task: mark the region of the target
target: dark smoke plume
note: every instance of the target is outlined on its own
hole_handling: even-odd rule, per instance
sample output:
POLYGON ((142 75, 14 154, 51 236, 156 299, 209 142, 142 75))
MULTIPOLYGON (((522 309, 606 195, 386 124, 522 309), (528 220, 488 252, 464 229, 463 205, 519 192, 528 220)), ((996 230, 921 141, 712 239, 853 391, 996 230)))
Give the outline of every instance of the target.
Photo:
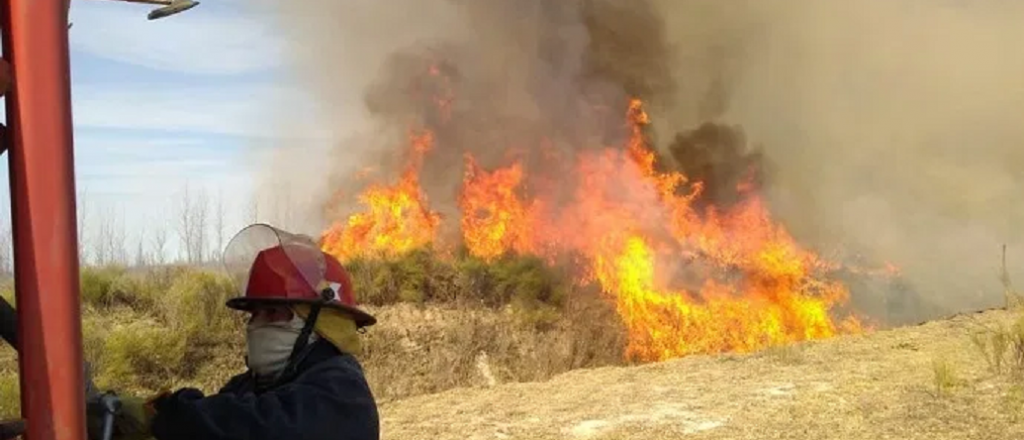
MULTIPOLYGON (((385 59, 375 80, 366 88, 365 103, 372 118, 400 131, 418 123, 436 133, 436 149, 426 157, 420 179, 438 207, 450 206, 461 182, 461 174, 453 171, 465 153, 472 153, 485 168, 507 164, 509 151, 525 162, 533 175, 560 175, 571 162, 550 162, 550 152, 540 147, 547 144, 564 157, 577 150, 621 145, 627 133, 623 114, 630 98, 640 98, 651 111, 670 106, 676 87, 669 67, 673 59, 658 12, 651 1, 622 2, 605 0, 543 1, 478 0, 450 2, 468 18, 474 37, 400 48, 385 59)), ((678 135, 659 165, 662 170, 680 170, 706 186, 705 203, 735 203, 740 183, 760 183, 759 154, 747 154, 744 134, 737 127, 721 124, 706 124, 678 135)), ((407 151, 398 144, 387 161, 394 170, 407 151)), ((723 94, 720 81, 705 93, 705 99, 723 94)))
POLYGON ((766 181, 767 166, 763 158, 763 152, 751 148, 741 127, 719 123, 707 122, 695 129, 678 133, 668 148, 669 153, 674 160, 675 170, 680 172, 693 182, 699 182, 702 186, 701 196, 696 203, 699 208, 714 206, 721 208, 729 207, 764 188, 766 181))
POLYGON ((308 208, 329 205, 332 217, 362 188, 367 171, 377 180, 399 172, 409 148, 404 141, 410 120, 435 128, 439 142, 424 164, 423 183, 435 208, 452 218, 464 152, 472 152, 484 168, 505 164, 510 151, 523 161, 531 176, 565 172, 557 160, 577 150, 615 145, 623 139, 622 110, 631 96, 643 99, 652 119, 650 135, 660 154, 660 168, 681 170, 707 187, 703 204, 729 204, 741 199, 745 182, 760 185, 774 213, 799 240, 821 250, 840 247, 869 264, 891 260, 906 277, 895 298, 885 286, 855 300, 869 309, 900 308, 900 320, 911 321, 963 309, 992 306, 1001 295, 995 269, 1000 244, 1009 243, 1011 265, 1024 259, 1018 221, 1024 217, 1024 179, 1012 164, 1022 163, 1024 97, 1018 84, 1024 75, 1024 58, 1016 48, 1024 39, 1024 28, 1018 25, 1024 7, 1014 2, 961 3, 921 0, 837 2, 782 0, 563 0, 392 0, 383 2, 321 0, 253 1, 274 10, 280 32, 291 44, 289 70, 322 107, 323 126, 337 128, 336 149, 328 160, 316 155, 298 165, 294 153, 259 170, 262 176, 330 174, 308 208), (449 87, 453 96, 448 116, 437 112, 435 95, 449 87), (443 76, 423 75, 434 65, 443 76))

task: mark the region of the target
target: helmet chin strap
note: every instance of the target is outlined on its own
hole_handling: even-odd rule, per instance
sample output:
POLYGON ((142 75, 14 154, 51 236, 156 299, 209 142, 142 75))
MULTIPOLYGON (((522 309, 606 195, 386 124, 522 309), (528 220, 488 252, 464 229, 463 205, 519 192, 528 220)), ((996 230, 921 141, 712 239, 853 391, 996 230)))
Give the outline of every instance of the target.
POLYGON ((312 304, 310 308, 310 312, 290 354, 288 362, 276 382, 279 383, 290 379, 296 372, 298 366, 308 352, 309 344, 309 339, 314 329, 319 314, 323 306, 334 297, 334 291, 329 288, 325 288, 321 293, 320 301, 312 304))

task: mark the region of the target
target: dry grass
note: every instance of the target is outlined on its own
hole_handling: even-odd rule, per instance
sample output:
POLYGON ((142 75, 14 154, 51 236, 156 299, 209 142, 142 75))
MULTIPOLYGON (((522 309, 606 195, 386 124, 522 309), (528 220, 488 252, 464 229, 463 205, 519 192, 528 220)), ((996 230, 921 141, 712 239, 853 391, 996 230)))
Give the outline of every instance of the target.
MULTIPOLYGON (((490 269, 468 259, 439 271, 435 260, 410 258, 390 265, 379 264, 355 275, 370 291, 380 323, 367 332, 361 360, 380 403, 385 439, 659 439, 850 438, 953 439, 1015 438, 1024 433, 1024 313, 996 311, 871 334, 777 347, 749 355, 696 356, 662 363, 632 367, 622 366, 623 334, 613 310, 592 292, 552 289, 546 274, 526 261, 510 261, 490 269), (427 294, 411 298, 409 285, 421 286, 427 294), (398 272, 409 278, 404 281, 393 278, 398 272)), ((86 275, 85 349, 98 368, 100 386, 141 394, 165 387, 195 386, 211 392, 242 369, 242 328, 221 306, 228 291, 222 280, 202 273, 171 271, 141 276, 112 270, 86 275)), ((0 348, 0 414, 17 413, 17 387, 13 351, 0 348)), ((1003 277, 1008 299, 1016 296, 1007 277, 1003 277)))
POLYGON ((384 438, 389 439, 607 439, 761 439, 765 438, 822 439, 1003 439, 1024 437, 1022 417, 1024 390, 1005 376, 995 376, 964 330, 967 325, 1009 326, 1019 317, 1011 312, 999 310, 864 335, 850 336, 749 355, 697 356, 638 367, 612 367, 569 372, 545 382, 501 385, 490 389, 458 389, 434 395, 416 397, 382 405, 384 438))
MULTIPOLYGON (((490 386, 506 382, 543 380, 572 369, 621 363, 625 339, 611 305, 588 291, 569 288, 558 280, 558 276, 530 259, 510 258, 488 265, 467 257, 450 263, 419 252, 393 262, 366 262, 355 274, 377 306, 371 308, 381 322, 367 331, 360 357, 377 398, 382 401, 470 386, 490 386), (409 283, 425 288, 429 295, 418 296, 405 303, 393 303, 411 295, 401 293, 409 283)), ((233 375, 244 370, 244 334, 241 315, 224 307, 225 300, 235 292, 222 274, 182 267, 135 272, 119 268, 85 269, 82 274, 84 351, 93 368, 97 386, 127 394, 146 395, 168 388, 191 386, 213 393, 233 375)), ((0 391, 17 386, 17 357, 11 348, 0 343, 0 391)), ((18 409, 17 393, 3 393, 0 399, 0 416, 17 416, 18 409)), ((13 296, 9 288, 0 292, 13 303, 13 296)))
POLYGON ((935 395, 939 397, 947 396, 951 394, 954 388, 962 383, 957 377, 956 373, 952 364, 944 357, 940 357, 933 359, 932 365, 934 374, 935 395))
POLYGON ((1003 252, 1000 280, 1003 285, 1006 300, 1005 309, 1018 314, 1018 319, 1009 323, 991 323, 975 322, 971 327, 971 340, 980 356, 985 360, 992 374, 998 375, 1008 374, 1013 380, 1024 383, 1024 304, 1021 300, 1021 296, 1013 287, 1006 268, 1006 249, 1004 245, 1003 252))
POLYGON ((1002 250, 1000 280, 1004 288, 1005 307, 1010 310, 1018 310, 1024 308, 1024 297, 1014 289, 1007 269, 1006 258, 1006 246, 1004 243, 1002 250))
POLYGON ((375 309, 380 323, 365 334, 365 351, 361 357, 370 384, 380 402, 460 387, 493 386, 500 383, 543 380, 572 369, 621 364, 625 338, 612 309, 596 299, 587 301, 582 295, 570 303, 562 317, 549 328, 539 328, 523 321, 509 309, 498 311, 476 307, 395 305, 375 309))

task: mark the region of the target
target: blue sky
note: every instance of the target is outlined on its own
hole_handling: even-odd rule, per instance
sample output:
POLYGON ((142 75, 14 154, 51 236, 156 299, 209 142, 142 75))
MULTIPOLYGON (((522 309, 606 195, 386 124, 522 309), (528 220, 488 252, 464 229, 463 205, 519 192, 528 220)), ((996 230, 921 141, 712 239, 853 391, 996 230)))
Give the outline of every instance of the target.
MULTIPOLYGON (((109 1, 72 1, 70 38, 77 183, 82 196, 80 208, 85 210, 87 229, 96 225, 98 216, 114 213, 126 223, 129 238, 159 227, 174 228, 176 203, 186 184, 193 188, 204 188, 213 196, 224 194, 229 234, 241 226, 252 194, 255 151, 280 141, 279 127, 287 126, 316 135, 309 101, 281 68, 283 45, 275 35, 272 18, 240 0, 206 0, 188 12, 155 21, 146 20, 149 6, 109 1)), ((7 182, 6 154, 0 165, 0 180, 7 182)), ((8 191, 4 188, 2 206, 5 214, 9 207, 8 191)), ((87 244, 95 231, 87 230, 80 240, 87 244)), ((176 239, 171 228, 170 243, 176 239)))

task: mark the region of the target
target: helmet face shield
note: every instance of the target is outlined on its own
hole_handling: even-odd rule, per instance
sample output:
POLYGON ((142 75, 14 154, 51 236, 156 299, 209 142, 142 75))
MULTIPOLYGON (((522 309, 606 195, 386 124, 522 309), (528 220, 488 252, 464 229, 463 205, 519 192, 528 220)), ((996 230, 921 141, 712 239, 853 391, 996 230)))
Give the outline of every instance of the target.
POLYGON ((237 296, 227 301, 226 306, 240 310, 252 310, 257 307, 274 305, 315 304, 335 309, 353 319, 358 327, 373 325, 376 321, 374 317, 357 306, 350 277, 340 262, 322 251, 312 238, 304 235, 290 233, 265 224, 254 224, 245 228, 233 237, 225 248, 223 259, 225 268, 237 290, 237 296))
MULTIPOLYGON (((225 267, 241 297, 247 296, 252 269, 262 252, 274 248, 280 248, 287 260, 294 268, 280 266, 269 266, 282 277, 301 283, 301 286, 294 286, 295 289, 307 290, 311 293, 318 293, 324 280, 326 265, 323 254, 314 241, 308 236, 290 233, 265 224, 254 224, 245 228, 233 237, 226 247, 223 258, 225 267), (292 276, 296 270, 300 277, 292 276)), ((279 292, 283 297, 287 292, 279 292)))

